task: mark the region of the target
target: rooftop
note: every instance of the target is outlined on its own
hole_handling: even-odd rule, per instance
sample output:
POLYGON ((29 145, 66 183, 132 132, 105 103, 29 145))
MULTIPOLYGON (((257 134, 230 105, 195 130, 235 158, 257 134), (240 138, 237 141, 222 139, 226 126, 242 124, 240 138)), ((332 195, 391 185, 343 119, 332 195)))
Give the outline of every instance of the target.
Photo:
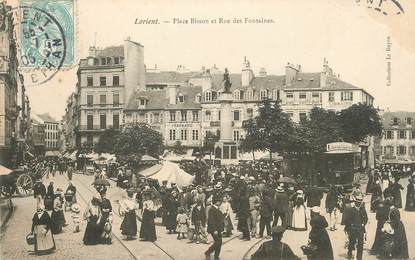
POLYGON ((51 116, 47 113, 43 113, 45 114, 37 114, 38 117, 46 123, 58 123, 58 121, 56 120, 51 116))

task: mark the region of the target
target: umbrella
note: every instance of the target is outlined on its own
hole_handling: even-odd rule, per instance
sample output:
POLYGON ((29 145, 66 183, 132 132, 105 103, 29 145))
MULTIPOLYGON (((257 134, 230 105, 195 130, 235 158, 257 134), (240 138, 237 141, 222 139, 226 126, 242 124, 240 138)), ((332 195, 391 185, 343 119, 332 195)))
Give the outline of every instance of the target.
POLYGON ((12 170, 5 167, 1 165, 0 166, 0 175, 7 175, 11 173, 12 171, 12 170))
POLYGON ((285 176, 283 177, 278 179, 277 182, 282 183, 293 184, 297 184, 295 180, 289 177, 285 177, 285 176))
POLYGON ((108 180, 104 179, 99 179, 95 180, 92 184, 92 185, 101 186, 110 186, 110 182, 109 184, 108 180))

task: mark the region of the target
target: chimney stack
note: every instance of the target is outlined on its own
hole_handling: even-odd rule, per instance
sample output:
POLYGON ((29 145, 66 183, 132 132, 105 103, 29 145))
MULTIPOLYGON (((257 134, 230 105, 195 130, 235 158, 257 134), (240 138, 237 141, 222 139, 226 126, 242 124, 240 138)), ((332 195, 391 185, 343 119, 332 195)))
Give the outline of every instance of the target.
POLYGON ((250 66, 250 64, 249 59, 248 61, 245 55, 244 59, 241 76, 241 80, 242 86, 249 86, 251 82, 254 77, 254 74, 250 66))
POLYGON ((295 65, 288 62, 285 68, 286 68, 285 83, 288 86, 290 86, 297 76, 301 69, 301 66, 299 65, 295 66, 295 65))
POLYGON ((167 93, 169 100, 169 104, 172 105, 176 104, 177 86, 177 85, 172 84, 168 84, 167 89, 167 93))

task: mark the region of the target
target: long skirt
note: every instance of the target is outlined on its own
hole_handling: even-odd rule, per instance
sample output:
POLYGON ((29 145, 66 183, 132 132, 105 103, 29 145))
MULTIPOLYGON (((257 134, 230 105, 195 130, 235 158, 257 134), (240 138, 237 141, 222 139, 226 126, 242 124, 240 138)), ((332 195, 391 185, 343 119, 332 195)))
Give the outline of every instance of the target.
POLYGON ((380 253, 383 245, 382 236, 382 232, 381 230, 383 226, 384 222, 385 221, 378 221, 377 223, 377 227, 376 229, 374 242, 371 248, 371 254, 375 255, 380 253))
POLYGON ((304 205, 302 205, 294 207, 293 211, 291 229, 294 230, 299 231, 303 231, 307 230, 307 226, 305 209, 304 205))
POLYGON ((406 199, 405 210, 408 211, 415 211, 415 194, 413 194, 407 193, 406 199))
POLYGON ((232 233, 232 232, 234 228, 233 224, 232 223, 231 217, 228 215, 227 215, 224 220, 224 227, 226 228, 224 228, 227 235, 233 234, 232 233))
POLYGON ((97 218, 95 217, 93 217, 89 219, 89 220, 86 227, 83 239, 84 244, 87 245, 95 245, 100 243, 101 230, 99 225, 97 222, 97 218))
POLYGON ((122 232, 120 232, 124 235, 129 236, 136 236, 137 234, 137 223, 136 214, 135 210, 131 210, 126 213, 120 228, 122 232))
POLYGON ((176 217, 177 219, 177 212, 169 212, 169 213, 166 218, 166 229, 170 231, 175 231, 177 226, 176 217))
POLYGON ((36 225, 34 229, 34 234, 35 240, 34 249, 36 254, 39 255, 48 254, 52 252, 52 251, 56 249, 55 243, 52 232, 50 230, 45 234, 46 229, 46 225, 36 225))
MULTIPOLYGON (((288 205, 290 206, 289 207, 286 213, 286 218, 287 228, 291 228, 292 224, 293 216, 293 212, 294 210, 292 205, 288 205)), ((289 203, 291 204, 291 202, 289 203)))
POLYGON ((51 219, 52 223, 51 228, 53 234, 58 234, 62 232, 62 228, 65 223, 65 219, 64 214, 62 210, 58 210, 58 211, 53 210, 51 215, 51 219))
POLYGON ((144 210, 143 214, 142 223, 140 229, 140 238, 141 238, 146 241, 150 241, 152 242, 156 241, 157 237, 156 236, 156 232, 154 219, 155 217, 155 213, 147 210, 144 210))

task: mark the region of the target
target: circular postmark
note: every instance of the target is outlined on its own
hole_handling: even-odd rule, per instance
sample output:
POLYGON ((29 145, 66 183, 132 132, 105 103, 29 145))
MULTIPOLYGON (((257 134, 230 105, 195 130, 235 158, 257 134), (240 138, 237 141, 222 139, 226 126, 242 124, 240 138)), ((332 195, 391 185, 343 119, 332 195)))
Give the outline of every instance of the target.
POLYGON ((56 18, 51 14, 40 8, 31 6, 20 6, 14 10, 14 29, 16 37, 17 55, 19 63, 19 72, 23 75, 26 86, 34 86, 43 84, 53 78, 61 68, 65 61, 67 45, 63 28, 56 18))

